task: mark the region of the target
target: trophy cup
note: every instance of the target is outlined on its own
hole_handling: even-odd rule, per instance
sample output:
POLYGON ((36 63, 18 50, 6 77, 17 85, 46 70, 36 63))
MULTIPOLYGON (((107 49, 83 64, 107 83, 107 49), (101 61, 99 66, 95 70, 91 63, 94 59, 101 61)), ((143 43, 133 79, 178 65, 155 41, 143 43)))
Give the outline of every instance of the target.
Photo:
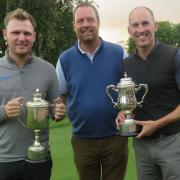
POLYGON ((28 150, 28 155, 27 155, 29 160, 37 161, 41 161, 46 159, 47 155, 46 148, 42 145, 41 144, 39 140, 39 134, 41 130, 46 129, 48 128, 48 124, 49 110, 50 104, 46 101, 42 99, 42 94, 39 93, 39 89, 36 89, 36 93, 33 96, 33 100, 29 102, 28 101, 26 105, 27 109, 27 127, 33 129, 35 134, 35 139, 34 144, 29 147, 28 150))
POLYGON ((139 133, 138 130, 137 126, 133 121, 132 115, 132 111, 143 102, 144 98, 146 95, 148 91, 148 88, 146 84, 142 84, 136 85, 132 80, 132 78, 126 76, 128 75, 125 72, 124 77, 125 78, 121 78, 119 83, 118 83, 116 87, 114 85, 110 85, 106 87, 106 92, 107 94, 110 98, 115 107, 117 107, 120 111, 124 111, 125 113, 125 119, 123 123, 122 122, 118 129, 118 134, 122 136, 135 136, 139 133), (141 89, 144 88, 145 90, 144 94, 140 102, 137 102, 135 95, 135 93, 141 89), (111 89, 114 91, 118 92, 118 98, 117 103, 115 102, 109 92, 110 88, 111 89))

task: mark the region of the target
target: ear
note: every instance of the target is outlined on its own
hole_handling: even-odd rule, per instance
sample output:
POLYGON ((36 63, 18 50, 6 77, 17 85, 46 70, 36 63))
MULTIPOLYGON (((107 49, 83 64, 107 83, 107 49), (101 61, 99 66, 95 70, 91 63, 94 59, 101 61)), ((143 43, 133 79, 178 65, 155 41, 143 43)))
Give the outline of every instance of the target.
POLYGON ((155 33, 158 29, 158 27, 159 27, 157 22, 155 22, 155 33))
POLYGON ((131 35, 131 31, 129 26, 128 25, 128 31, 130 37, 131 35))
POLYGON ((7 39, 7 33, 6 29, 3 29, 3 37, 6 42, 7 39))
POLYGON ((35 42, 36 38, 36 32, 34 32, 34 38, 33 42, 35 42))
POLYGON ((75 23, 76 22, 72 21, 74 32, 75 30, 75 23))

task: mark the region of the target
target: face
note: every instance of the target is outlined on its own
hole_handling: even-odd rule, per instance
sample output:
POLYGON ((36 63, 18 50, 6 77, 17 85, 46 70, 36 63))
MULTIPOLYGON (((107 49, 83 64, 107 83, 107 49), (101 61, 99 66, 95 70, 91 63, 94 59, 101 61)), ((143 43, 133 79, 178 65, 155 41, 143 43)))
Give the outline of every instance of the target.
POLYGON ((99 34, 99 22, 96 16, 94 9, 91 7, 81 6, 83 7, 80 7, 76 10, 73 25, 74 25, 74 29, 78 38, 81 42, 85 44, 94 42, 98 40, 99 34))
POLYGON ((35 40, 36 34, 34 31, 34 30, 33 26, 29 20, 25 20, 11 19, 8 23, 7 27, 3 32, 4 38, 7 42, 9 49, 10 56, 15 57, 24 57, 28 56, 32 49, 33 44, 35 40))
POLYGON ((151 48, 154 46, 155 42, 155 32, 157 29, 157 25, 154 21, 154 19, 153 17, 147 9, 143 8, 136 8, 131 14, 129 20, 129 26, 128 30, 130 35, 135 41, 137 49, 140 48, 151 48))

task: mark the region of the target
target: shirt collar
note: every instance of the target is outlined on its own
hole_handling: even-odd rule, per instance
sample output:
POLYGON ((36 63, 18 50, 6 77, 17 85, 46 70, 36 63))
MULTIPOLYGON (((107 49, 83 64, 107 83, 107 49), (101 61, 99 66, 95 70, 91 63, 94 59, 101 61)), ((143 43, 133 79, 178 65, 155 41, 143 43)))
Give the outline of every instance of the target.
MULTIPOLYGON (((77 43, 79 51, 83 54, 87 54, 89 55, 91 54, 87 52, 82 50, 82 48, 80 46, 80 40, 78 38, 78 43, 77 43)), ((97 48, 96 49, 91 55, 95 55, 99 48, 100 48, 102 41, 100 38, 100 42, 97 48)))
MULTIPOLYGON (((12 57, 11 58, 9 54, 9 50, 8 48, 5 52, 5 55, 9 61, 9 62, 14 63, 15 63, 15 62, 12 57)), ((27 60, 27 63, 25 64, 28 64, 32 61, 33 57, 33 53, 31 52, 27 60)))
MULTIPOLYGON (((156 50, 159 44, 159 41, 157 39, 154 46, 148 55, 149 56, 156 50)), ((135 55, 139 57, 140 57, 136 48, 135 55)))

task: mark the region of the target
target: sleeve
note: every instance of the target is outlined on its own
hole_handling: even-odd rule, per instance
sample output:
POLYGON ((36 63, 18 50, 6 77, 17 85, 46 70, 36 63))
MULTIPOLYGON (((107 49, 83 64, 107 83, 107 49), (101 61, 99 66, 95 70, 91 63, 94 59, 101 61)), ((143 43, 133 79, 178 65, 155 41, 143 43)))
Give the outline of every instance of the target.
POLYGON ((176 71, 176 82, 179 89, 180 89, 180 49, 178 49, 175 59, 175 65, 176 69, 175 67, 176 71))
POLYGON ((52 103, 54 103, 54 101, 59 95, 59 88, 58 81, 56 73, 54 66, 51 66, 50 70, 49 68, 49 84, 47 88, 46 100, 47 100, 52 103))
POLYGON ((67 94, 68 93, 67 88, 67 83, 65 79, 64 73, 60 62, 60 60, 59 58, 56 66, 56 71, 59 84, 59 88, 60 94, 67 94))
POLYGON ((123 48, 123 59, 127 58, 128 56, 128 55, 127 51, 123 48))
POLYGON ((5 112, 4 111, 5 105, 0 105, 0 122, 4 121, 6 118, 5 112))

